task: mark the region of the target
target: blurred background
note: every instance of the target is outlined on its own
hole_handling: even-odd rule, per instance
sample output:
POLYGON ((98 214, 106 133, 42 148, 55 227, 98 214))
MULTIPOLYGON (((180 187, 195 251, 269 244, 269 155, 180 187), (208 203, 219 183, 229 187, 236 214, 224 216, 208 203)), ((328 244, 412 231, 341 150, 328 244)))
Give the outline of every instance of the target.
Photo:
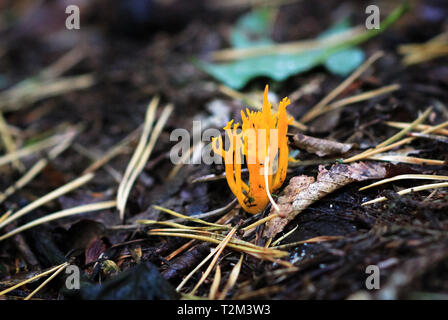
MULTIPOLYGON (((126 223, 131 223, 138 218, 155 218, 151 205, 156 204, 188 214, 211 211, 224 206, 233 199, 224 181, 192 184, 189 179, 223 171, 219 166, 187 166, 175 169, 169 158, 170 132, 177 128, 191 129, 193 119, 202 119, 205 127, 221 128, 232 118, 238 119, 242 107, 259 104, 265 84, 270 84, 272 102, 287 96, 293 101, 287 110, 298 120, 374 53, 384 50, 385 56, 341 94, 343 98, 397 84, 388 94, 350 105, 307 122, 308 132, 322 138, 358 144, 367 148, 396 133, 396 129, 384 127, 383 120, 413 121, 424 108, 433 104, 435 112, 428 118, 431 124, 448 117, 446 106, 448 99, 448 0, 408 0, 409 11, 393 16, 402 1, 276 0, 0 0, 0 154, 5 155, 71 130, 76 131, 76 138, 67 150, 52 159, 39 175, 20 190, 1 200, 0 213, 17 210, 33 200, 78 177, 91 165, 124 139, 126 143, 96 175, 88 187, 59 198, 51 207, 51 212, 103 199, 112 199, 136 145, 138 135, 128 136, 142 125, 148 103, 154 95, 160 95, 161 104, 173 103, 175 109, 159 138, 150 159, 130 195, 126 215, 126 223), (373 4, 379 8, 382 24, 392 14, 393 20, 382 33, 368 32, 365 27, 366 7, 373 4), (357 40, 348 45, 342 56, 310 48, 317 44, 324 45, 330 36, 346 31, 345 41, 357 40), (66 29, 66 7, 74 4, 80 9, 80 29, 66 29), (293 48, 305 48, 299 55, 279 56, 279 44, 291 44, 293 48), (270 54, 246 57, 247 52, 257 52, 264 44, 271 47, 270 54), (358 37, 367 31, 367 38, 358 37)), ((289 289, 278 293, 275 298, 345 298, 362 287, 365 273, 359 266, 392 258, 400 254, 398 246, 382 251, 373 245, 378 241, 371 232, 370 244, 355 249, 358 259, 345 262, 342 254, 319 247, 319 253, 343 262, 328 269, 329 277, 322 277, 312 285, 305 284, 301 273, 289 283, 289 289)), ((80 219, 45 225, 37 234, 26 234, 31 251, 21 242, 0 244, 0 274, 8 275, 39 267, 49 267, 59 263, 38 245, 40 240, 54 243, 65 253, 79 246, 75 236, 89 234, 89 230, 77 231, 71 227, 80 219), (53 231, 61 226, 60 235, 53 231)), ((321 235, 344 235, 351 231, 363 234, 373 226, 372 218, 359 209, 356 218, 344 216, 349 210, 329 209, 325 202, 300 215, 301 227, 290 239, 297 241, 321 235), (319 222, 312 219, 321 214, 319 222)), ((40 159, 48 156, 42 148, 18 159, 10 158, 0 166, 0 190, 6 190, 40 159)), ((122 223, 114 211, 83 216, 109 227, 122 223)), ((346 207, 364 200, 355 187, 337 195, 346 207)), ((416 289, 440 290, 437 273, 431 273, 416 289)), ((134 232, 110 235, 104 246, 134 239, 134 232)), ((442 144, 431 144, 426 155, 446 161, 442 144)), ((316 175, 317 166, 293 168, 295 174, 316 175)), ((320 261, 312 260, 311 272, 322 270, 320 261)), ((291 261, 298 261, 306 255, 294 252, 291 261)), ((30 216, 39 217, 50 210, 37 210, 30 216)), ((180 246, 178 242, 166 250, 165 256, 180 246)), ((161 245, 153 242, 151 250, 161 245)))

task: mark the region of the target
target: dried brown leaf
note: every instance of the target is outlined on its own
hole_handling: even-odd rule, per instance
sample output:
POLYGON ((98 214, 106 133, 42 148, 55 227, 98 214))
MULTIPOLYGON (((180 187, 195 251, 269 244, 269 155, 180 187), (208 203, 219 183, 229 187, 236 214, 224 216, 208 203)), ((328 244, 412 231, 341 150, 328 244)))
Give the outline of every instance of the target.
POLYGON ((97 261, 100 256, 105 252, 107 248, 106 245, 102 239, 98 238, 94 238, 90 243, 88 247, 85 252, 85 264, 89 264, 94 262, 97 261))
MULTIPOLYGON (((360 162, 348 165, 344 164, 335 164, 328 171, 324 166, 320 166, 317 178, 304 175, 293 177, 278 200, 278 205, 280 209, 279 216, 267 222, 264 236, 268 238, 274 237, 277 233, 281 232, 288 223, 309 206, 320 199, 340 188, 348 184, 353 182, 384 178, 388 174, 384 164, 371 162, 368 163, 360 162)), ((273 209, 271 209, 270 215, 278 213, 273 209)))
POLYGON ((308 153, 313 153, 321 157, 332 155, 341 155, 346 153, 353 148, 354 144, 346 144, 334 141, 307 136, 300 133, 293 136, 293 142, 295 146, 301 149, 305 149, 308 153))

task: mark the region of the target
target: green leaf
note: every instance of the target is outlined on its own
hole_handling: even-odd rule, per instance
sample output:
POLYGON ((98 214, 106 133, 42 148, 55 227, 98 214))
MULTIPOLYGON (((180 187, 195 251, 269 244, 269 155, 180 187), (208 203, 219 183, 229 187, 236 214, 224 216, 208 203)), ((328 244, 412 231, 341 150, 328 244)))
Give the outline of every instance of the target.
MULTIPOLYGON (((407 10, 407 6, 403 5, 396 9, 383 21, 381 30, 372 30, 334 46, 323 49, 315 49, 295 54, 273 54, 242 59, 229 63, 216 64, 197 61, 197 65, 212 76, 226 85, 235 89, 241 89, 251 80, 257 77, 264 76, 280 82, 293 75, 300 74, 320 65, 324 65, 326 69, 335 74, 342 76, 346 76, 358 67, 363 61, 365 56, 361 49, 354 47, 385 30, 407 10)), ((269 37, 270 20, 272 22, 272 12, 265 8, 263 9, 255 10, 241 17, 236 24, 230 36, 231 45, 235 48, 245 48, 263 45, 267 45, 275 43, 269 37)), ((319 35, 318 40, 345 31, 351 27, 348 20, 344 19, 319 35)))
MULTIPOLYGON (((363 60, 364 56, 360 50, 342 50, 333 54, 329 54, 328 50, 316 49, 296 54, 275 54, 243 59, 230 63, 218 64, 204 63, 200 62, 199 65, 207 72, 231 88, 239 89, 252 79, 256 77, 265 76, 277 81, 282 81, 293 75, 308 71, 314 67, 323 63, 330 71, 340 75, 345 75, 357 67, 363 60), (347 59, 343 58, 348 54, 347 59)), ((249 13, 240 18, 231 34, 231 43, 234 48, 244 48, 271 44, 275 43, 268 37, 269 29, 269 23, 272 17, 272 12, 265 8, 264 9, 256 10, 249 13)), ((351 27, 348 20, 344 19, 319 36, 320 39, 331 36, 337 33, 345 31, 351 27)))
POLYGON ((265 76, 278 81, 284 80, 291 75, 307 71, 318 64, 322 55, 318 49, 314 51, 294 55, 286 54, 280 54, 248 58, 231 63, 221 64, 210 64, 200 62, 200 66, 211 75, 231 88, 238 89, 242 88, 247 82, 256 77, 265 76))
POLYGON ((231 31, 230 40, 233 48, 245 48, 266 45, 270 45, 274 43, 269 36, 270 21, 273 19, 273 12, 267 8, 263 8, 252 12, 241 17, 236 24, 235 28, 231 31))
POLYGON ((342 50, 330 55, 326 60, 324 64, 327 69, 334 74, 336 74, 345 77, 358 67, 364 60, 365 56, 363 51, 357 48, 351 48, 346 50, 342 50))
POLYGON ((318 34, 317 39, 323 39, 328 37, 333 36, 339 33, 347 30, 351 28, 351 26, 350 22, 348 18, 345 18, 336 23, 329 29, 323 32, 319 35, 318 34))

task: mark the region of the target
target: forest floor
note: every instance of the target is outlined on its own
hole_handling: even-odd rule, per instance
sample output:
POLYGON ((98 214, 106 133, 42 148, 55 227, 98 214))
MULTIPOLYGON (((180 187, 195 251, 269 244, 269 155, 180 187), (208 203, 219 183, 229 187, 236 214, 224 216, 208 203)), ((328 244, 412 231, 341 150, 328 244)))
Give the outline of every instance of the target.
MULTIPOLYGON (((0 241, 0 292, 55 266, 77 265, 81 273, 82 290, 67 290, 63 272, 34 295, 32 299, 105 298, 131 299, 180 298, 175 289, 190 272, 209 255, 216 243, 173 236, 147 234, 167 226, 140 225, 137 220, 169 220, 172 216, 157 209, 155 205, 189 216, 210 212, 214 213, 203 220, 244 227, 269 214, 271 205, 255 217, 240 208, 226 182, 223 165, 191 164, 176 166, 170 161, 170 150, 177 142, 169 140, 172 130, 184 128, 191 132, 194 120, 202 119, 222 131, 222 117, 240 119, 240 110, 249 105, 247 101, 261 101, 261 93, 267 82, 274 97, 293 99, 287 111, 297 120, 347 79, 318 67, 278 82, 259 76, 236 93, 223 90, 223 86, 194 63, 193 57, 206 60, 210 53, 229 47, 229 31, 240 16, 248 12, 249 7, 244 5, 218 6, 199 1, 152 1, 154 14, 148 17, 133 10, 121 10, 120 1, 98 1, 82 6, 81 30, 69 31, 63 27, 66 14, 57 19, 58 1, 35 8, 27 15, 19 15, 31 6, 29 1, 19 1, 9 11, 18 15, 13 22, 2 12, 0 63, 0 124, 2 154, 0 160, 0 197, 33 167, 39 172, 22 187, 16 187, 0 202, 0 237, 17 228, 54 212, 91 204, 104 205, 103 209, 66 217, 41 224, 0 241), (149 158, 131 189, 125 206, 123 222, 114 203, 120 185, 140 138, 148 104, 155 95, 160 97, 156 120, 170 103, 174 107, 159 135, 149 158), (57 189, 68 184, 70 189, 36 206, 27 207, 57 189), (27 208, 22 216, 9 220, 17 211, 27 208), (76 179, 80 185, 69 186, 76 179)), ((289 234, 280 244, 288 254, 280 258, 261 258, 231 247, 225 248, 205 281, 194 291, 203 273, 196 271, 179 291, 186 297, 218 298, 221 294, 230 299, 405 299, 448 298, 448 193, 445 187, 398 195, 398 191, 439 181, 403 179, 360 191, 362 187, 381 179, 364 181, 354 179, 307 206, 273 238, 289 234), (378 266, 380 273, 380 290, 368 290, 366 268, 370 265, 378 266), (388 200, 370 205, 361 204, 382 196, 388 200)), ((400 131, 385 122, 413 122, 432 106, 423 124, 435 126, 448 120, 448 56, 406 65, 399 51, 400 45, 425 42, 448 30, 448 6, 442 1, 411 1, 411 9, 385 31, 360 45, 367 59, 382 51, 383 55, 339 94, 336 101, 393 85, 399 85, 390 92, 338 108, 308 121, 306 131, 289 126, 290 137, 300 132, 313 137, 352 145, 350 151, 340 155, 322 156, 291 144, 298 162, 290 165, 283 187, 275 192, 276 201, 293 177, 304 175, 315 178, 319 172, 347 159, 379 144, 400 131)), ((271 33, 273 40, 280 43, 314 38, 348 13, 353 25, 365 24, 367 1, 304 1, 280 5, 271 33)), ((396 154, 410 161, 363 160, 367 165, 380 164, 386 171, 383 178, 406 174, 447 176, 448 149, 446 131, 441 130, 402 145, 396 154), (435 160, 415 163, 415 158, 435 160)), ((0 299, 23 299, 42 283, 42 278, 10 291, 0 299)), ((265 225, 260 225, 249 234, 237 233, 239 239, 262 246, 265 225)), ((399 1, 378 1, 384 17, 399 5, 399 1)), ((176 222, 191 226, 197 225, 184 219, 176 222)), ((200 269, 205 273, 211 259, 200 269)))

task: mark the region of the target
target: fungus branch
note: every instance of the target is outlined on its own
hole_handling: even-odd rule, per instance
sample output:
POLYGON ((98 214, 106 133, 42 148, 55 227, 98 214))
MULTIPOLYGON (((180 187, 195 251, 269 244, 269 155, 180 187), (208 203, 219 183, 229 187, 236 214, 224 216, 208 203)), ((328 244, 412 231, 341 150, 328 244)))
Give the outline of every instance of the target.
POLYGON ((270 200, 269 190, 275 191, 280 188, 285 179, 288 165, 288 153, 287 135, 288 126, 294 121, 286 114, 286 108, 290 103, 289 98, 285 98, 279 103, 278 113, 272 112, 271 105, 268 100, 268 86, 265 87, 262 112, 257 112, 246 109, 246 113, 241 112, 242 122, 242 127, 239 131, 239 124, 234 124, 232 119, 224 128, 227 138, 227 144, 225 148, 222 137, 213 139, 213 150, 224 159, 226 178, 230 189, 234 193, 243 209, 250 213, 256 214, 265 208, 270 200), (241 174, 243 159, 246 163, 249 173, 249 179, 248 184, 242 180, 241 174), (275 162, 278 163, 275 171, 275 162))

